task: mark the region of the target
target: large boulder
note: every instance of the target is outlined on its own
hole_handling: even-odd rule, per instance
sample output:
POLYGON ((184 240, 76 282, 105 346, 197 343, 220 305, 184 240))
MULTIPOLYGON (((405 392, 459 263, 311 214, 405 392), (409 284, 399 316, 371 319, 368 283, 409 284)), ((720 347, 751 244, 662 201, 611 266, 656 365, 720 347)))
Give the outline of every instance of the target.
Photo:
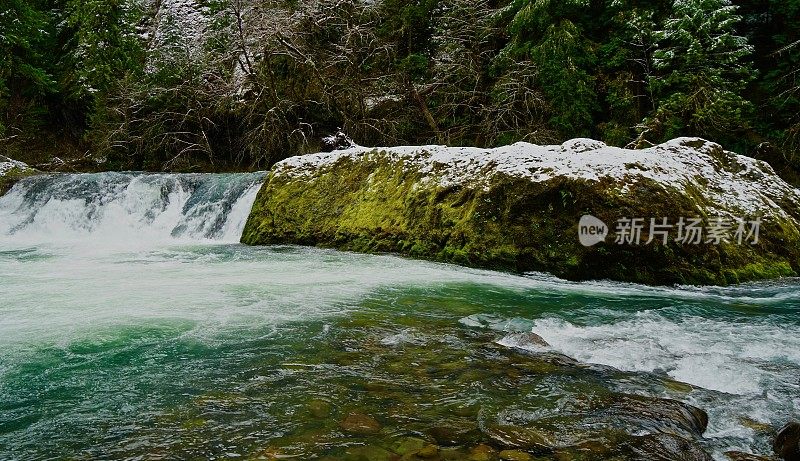
POLYGON ((4 194, 20 179, 37 173, 37 171, 26 164, 22 162, 14 160, 4 156, 0 155, 0 195, 4 194))
POLYGON ((798 274, 800 270, 800 192, 780 179, 765 162, 728 152, 717 144, 696 138, 681 138, 645 150, 627 150, 580 138, 555 147, 522 143, 494 149, 433 147, 355 148, 290 158, 275 165, 259 194, 241 240, 247 244, 295 243, 366 252, 390 252, 472 266, 518 271, 546 271, 568 279, 611 279, 652 284, 724 284, 798 274), (665 217, 670 228, 655 227, 649 244, 651 220, 659 226, 665 217), (691 227, 700 231, 699 243, 691 233, 691 227), (679 226, 687 240, 678 243, 679 226))

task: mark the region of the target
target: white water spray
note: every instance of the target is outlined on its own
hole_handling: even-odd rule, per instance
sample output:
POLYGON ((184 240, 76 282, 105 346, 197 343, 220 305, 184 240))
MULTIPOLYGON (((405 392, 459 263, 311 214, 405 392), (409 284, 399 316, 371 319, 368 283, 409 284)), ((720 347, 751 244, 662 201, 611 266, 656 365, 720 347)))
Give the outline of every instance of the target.
POLYGON ((169 241, 198 241, 209 240, 229 243, 238 241, 264 175, 263 173, 241 174, 167 174, 99 173, 76 175, 47 175, 28 178, 19 183, 7 194, 0 198, 0 236, 19 242, 52 242, 75 241, 109 244, 149 243, 169 241))

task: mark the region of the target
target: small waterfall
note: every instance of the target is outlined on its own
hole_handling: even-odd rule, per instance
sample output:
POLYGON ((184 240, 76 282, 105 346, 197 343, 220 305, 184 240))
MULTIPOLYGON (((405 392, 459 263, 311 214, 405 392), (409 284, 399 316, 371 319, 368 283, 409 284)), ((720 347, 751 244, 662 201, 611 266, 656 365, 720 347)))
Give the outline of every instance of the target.
POLYGON ((225 174, 170 174, 112 173, 41 175, 22 180, 10 191, 0 198, 0 236, 13 239, 44 241, 80 240, 117 242, 184 241, 212 240, 237 243, 265 173, 225 174))

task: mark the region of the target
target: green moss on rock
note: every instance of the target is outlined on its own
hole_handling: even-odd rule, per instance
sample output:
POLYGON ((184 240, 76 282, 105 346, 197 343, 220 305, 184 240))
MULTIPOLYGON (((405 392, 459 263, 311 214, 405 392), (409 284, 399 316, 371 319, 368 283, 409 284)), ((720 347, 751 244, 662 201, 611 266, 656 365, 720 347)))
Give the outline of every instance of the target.
POLYGON ((626 182, 624 190, 617 179, 602 177, 596 180, 556 175, 542 181, 494 171, 475 181, 450 184, 436 180, 439 171, 422 169, 409 158, 374 149, 359 156, 343 155, 334 161, 302 172, 278 168, 270 173, 257 198, 241 238, 244 244, 304 244, 362 252, 394 253, 469 266, 521 272, 544 271, 570 280, 605 279, 652 284, 725 284, 794 275, 800 273, 800 238, 796 205, 779 220, 765 220, 759 245, 721 244, 680 245, 673 242, 644 245, 617 245, 610 240, 588 248, 579 244, 577 223, 583 214, 592 214, 611 226, 620 217, 711 217, 709 199, 701 184, 682 187, 642 177, 626 182))
MULTIPOLYGON (((40 173, 36 170, 28 167, 21 163, 17 163, 7 169, 0 171, 0 196, 3 195, 11 189, 15 183, 21 179, 40 173)), ((0 163, 4 158, 5 157, 0 157, 0 163)), ((12 165, 9 161, 7 164, 12 165)))

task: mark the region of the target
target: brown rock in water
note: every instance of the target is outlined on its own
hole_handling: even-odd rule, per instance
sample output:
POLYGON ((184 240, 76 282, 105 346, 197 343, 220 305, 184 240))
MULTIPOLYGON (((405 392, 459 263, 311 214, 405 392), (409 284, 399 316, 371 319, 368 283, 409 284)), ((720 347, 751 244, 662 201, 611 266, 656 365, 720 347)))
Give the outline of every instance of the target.
POLYGON ((653 432, 666 432, 677 433, 685 437, 702 435, 708 424, 708 415, 704 410, 672 399, 656 399, 624 394, 619 394, 615 399, 610 407, 604 411, 605 416, 628 420, 630 425, 647 429, 653 432))
POLYGON ((416 454, 419 458, 428 459, 433 458, 437 456, 439 452, 439 448, 436 445, 430 444, 420 449, 416 454))
POLYGON ((497 458, 497 451, 492 447, 485 444, 481 444, 474 447, 470 450, 468 461, 495 461, 497 458))
POLYGON ((510 341, 519 347, 550 347, 550 344, 539 335, 532 332, 522 332, 518 333, 509 334, 505 339, 510 341))
POLYGON ((401 455, 408 455, 413 454, 424 448, 427 444, 425 440, 419 438, 413 437, 406 437, 398 442, 395 446, 394 451, 401 455))
POLYGON ((320 399, 312 399, 308 404, 308 409, 311 414, 314 418, 321 419, 327 418, 330 414, 332 407, 330 403, 324 400, 320 399))
POLYGON ((341 422, 341 426, 344 431, 355 434, 365 435, 374 434, 380 431, 381 427, 380 423, 371 416, 363 413, 351 413, 341 422))
POLYGON ((531 455, 525 452, 516 450, 504 450, 499 453, 499 458, 504 461, 530 461, 534 458, 531 455))
POLYGON ((368 445, 364 446, 352 447, 348 449, 344 458, 345 461, 400 461, 401 457, 381 447, 368 445))
POLYGON ((432 427, 427 433, 441 446, 446 446, 469 445, 478 441, 480 434, 476 429, 471 429, 467 427, 463 428, 458 428, 446 426, 432 427))
POLYGON ((486 428, 485 433, 491 441, 500 446, 509 449, 520 449, 533 450, 541 453, 550 451, 554 444, 547 433, 533 428, 509 425, 497 425, 486 428))
POLYGON ((729 460, 734 461, 774 461, 774 458, 764 456, 741 452, 735 451, 729 451, 724 453, 729 460))
POLYGON ((693 440, 684 439, 672 434, 659 433, 638 437, 631 443, 632 453, 635 456, 628 458, 632 461, 674 461, 678 460, 685 461, 713 461, 713 459, 698 443, 693 440))
POLYGON ((667 390, 684 394, 689 393, 695 388, 689 384, 674 380, 668 379, 661 382, 667 390))
POLYGON ((778 432, 773 443, 773 449, 775 453, 785 461, 800 461, 800 423, 796 422, 790 422, 783 426, 778 432))
POLYGON ((773 428, 769 423, 766 423, 755 420, 748 417, 740 417, 739 422, 744 426, 751 429, 756 432, 763 433, 772 432, 773 428))

